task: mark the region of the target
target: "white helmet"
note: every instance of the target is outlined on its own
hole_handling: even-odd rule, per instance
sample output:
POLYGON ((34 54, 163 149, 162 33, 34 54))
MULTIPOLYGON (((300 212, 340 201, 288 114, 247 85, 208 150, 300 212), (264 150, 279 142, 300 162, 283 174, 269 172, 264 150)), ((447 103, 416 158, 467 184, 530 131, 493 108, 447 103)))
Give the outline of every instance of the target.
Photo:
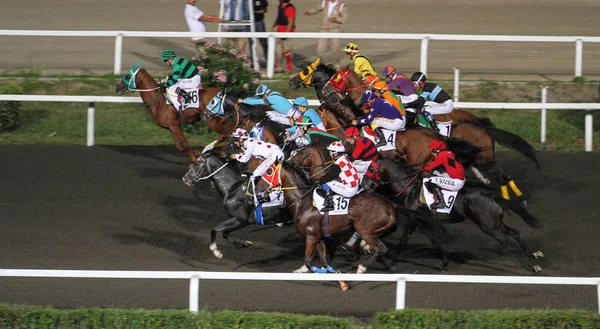
POLYGON ((231 137, 241 139, 248 139, 249 137, 246 130, 241 128, 237 128, 231 135, 231 137))
POLYGON ((345 152, 345 148, 343 144, 339 141, 335 141, 337 142, 332 142, 327 148, 327 150, 334 152, 344 153, 345 152))

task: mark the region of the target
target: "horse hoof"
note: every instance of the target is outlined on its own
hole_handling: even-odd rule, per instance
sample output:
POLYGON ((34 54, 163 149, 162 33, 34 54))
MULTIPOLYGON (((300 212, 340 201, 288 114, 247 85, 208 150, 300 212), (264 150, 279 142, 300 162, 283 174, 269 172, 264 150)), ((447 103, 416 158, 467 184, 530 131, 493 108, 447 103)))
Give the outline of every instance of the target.
POLYGON ((538 273, 542 272, 542 268, 540 266, 536 265, 533 267, 533 271, 537 273, 538 273))
POLYGON ((339 281, 340 285, 340 289, 341 291, 345 291, 349 289, 350 287, 347 283, 343 281, 339 281))
POLYGON ((520 201, 520 202, 522 206, 527 206, 528 205, 528 201, 527 200, 524 200, 520 201))
POLYGON ((356 273, 358 274, 362 274, 366 272, 366 267, 365 267, 361 265, 359 265, 356 273))
POLYGON ((491 181, 489 181, 491 180, 486 178, 482 180, 482 183, 485 185, 489 185, 491 181))
POLYGON ((538 258, 543 258, 546 256, 540 251, 535 251, 537 252, 533 252, 532 255, 535 256, 533 257, 537 259, 538 258))
POLYGON ((213 252, 214 256, 218 259, 222 259, 223 257, 223 253, 219 250, 213 250, 213 252))

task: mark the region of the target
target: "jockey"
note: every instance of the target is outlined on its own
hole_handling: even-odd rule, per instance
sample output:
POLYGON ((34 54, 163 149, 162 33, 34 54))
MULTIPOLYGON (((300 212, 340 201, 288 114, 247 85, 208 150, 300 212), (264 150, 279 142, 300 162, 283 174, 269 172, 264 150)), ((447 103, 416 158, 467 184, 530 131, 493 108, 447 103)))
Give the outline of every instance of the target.
POLYGON ((455 155, 446 148, 445 142, 438 140, 432 140, 429 146, 432 153, 435 157, 430 163, 421 169, 421 171, 434 173, 430 182, 425 183, 426 188, 435 196, 436 201, 430 207, 431 209, 446 208, 447 206, 443 197, 442 189, 454 191, 458 191, 464 186, 465 180, 464 168, 460 162, 456 160, 455 155))
POLYGON ((377 75, 377 74, 371 63, 368 58, 361 54, 359 54, 359 50, 358 46, 354 43, 349 43, 344 49, 344 51, 354 63, 354 70, 359 77, 364 78, 369 75, 377 75))
POLYGON ((257 140, 249 137, 244 129, 238 128, 231 135, 234 145, 240 147, 242 151, 237 154, 231 154, 230 158, 238 161, 244 163, 248 162, 252 157, 260 157, 264 159, 260 165, 255 169, 252 175, 252 179, 253 189, 266 171, 271 165, 277 161, 284 161, 284 154, 281 149, 277 145, 262 141, 257 140))
POLYGON ((421 108, 424 104, 424 100, 419 97, 417 90, 415 86, 409 78, 403 74, 397 73, 395 67, 388 65, 383 68, 381 73, 385 78, 389 90, 397 89, 400 93, 400 98, 406 109, 407 108, 421 108))
POLYGON ((309 117, 305 116, 301 116, 296 120, 295 124, 298 128, 288 137, 284 141, 289 142, 294 141, 298 147, 302 147, 316 142, 320 143, 322 145, 328 145, 333 142, 340 141, 337 137, 326 132, 313 126, 313 122, 309 117))
MULTIPOLYGON (((287 114, 290 124, 294 125, 296 119, 301 116, 306 116, 310 118, 313 125, 317 128, 326 132, 326 128, 321 118, 318 113, 314 110, 308 108, 308 100, 304 97, 300 96, 295 99, 293 103, 293 109, 289 110, 287 114)), ((294 132, 297 127, 293 126, 287 130, 291 131, 289 132, 294 132)))
MULTIPOLYGON (((423 111, 433 115, 448 114, 453 111, 453 102, 449 94, 436 84, 426 81, 426 76, 421 72, 416 72, 410 77, 415 86, 421 88, 422 91, 421 96, 425 101, 432 101, 435 103, 424 107, 423 111)), ((432 127, 437 127, 432 116, 426 116, 432 127)))
POLYGON ((177 57, 173 50, 166 50, 161 54, 161 59, 169 66, 173 66, 173 74, 167 77, 161 81, 162 86, 168 87, 167 88, 168 93, 175 95, 179 95, 184 99, 185 103, 189 103, 193 98, 183 89, 193 89, 198 88, 201 84, 201 77, 197 68, 187 59, 177 57))
POLYGON ((403 116, 396 106, 385 98, 384 94, 389 92, 385 83, 380 81, 373 85, 373 95, 375 98, 371 104, 371 112, 367 115, 352 121, 352 125, 363 125, 370 124, 378 139, 377 145, 378 147, 385 146, 387 143, 381 127, 392 130, 399 131, 404 130, 405 126, 405 121, 403 116))
POLYGON ((267 105, 271 107, 276 113, 270 112, 269 116, 272 120, 285 125, 289 125, 287 114, 290 109, 292 109, 292 104, 280 93, 272 90, 267 86, 262 84, 257 87, 255 96, 242 100, 243 103, 251 105, 267 105))
POLYGON ((371 139, 363 136, 360 136, 360 132, 358 128, 354 126, 350 126, 345 132, 346 144, 354 145, 354 149, 351 154, 348 155, 348 158, 353 162, 357 160, 366 161, 371 161, 375 159, 379 154, 376 146, 371 139))
POLYGON ((335 165, 328 166, 325 174, 320 180, 323 184, 323 188, 325 191, 325 197, 324 208, 320 210, 323 212, 334 210, 333 197, 333 192, 347 198, 351 198, 358 193, 360 180, 357 170, 347 156, 342 154, 345 153, 345 149, 342 143, 338 141, 332 143, 327 147, 333 160, 335 165))

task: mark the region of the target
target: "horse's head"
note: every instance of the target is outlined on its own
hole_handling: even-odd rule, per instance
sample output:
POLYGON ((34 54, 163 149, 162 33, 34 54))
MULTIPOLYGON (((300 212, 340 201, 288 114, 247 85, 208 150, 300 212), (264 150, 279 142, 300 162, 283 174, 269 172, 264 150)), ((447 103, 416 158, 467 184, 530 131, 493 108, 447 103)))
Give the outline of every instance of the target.
POLYGON ((129 91, 137 88, 137 75, 141 68, 141 63, 139 60, 123 77, 116 86, 116 92, 120 93, 129 91))
POLYGON ((188 171, 183 177, 182 179, 185 184, 192 187, 196 185, 199 181, 207 178, 226 162, 221 156, 219 149, 212 149, 205 152, 200 156, 196 160, 188 171))
POLYGON ((293 151, 286 162, 299 167, 309 172, 309 179, 316 179, 320 174, 324 172, 325 167, 333 163, 331 157, 324 147, 318 144, 311 144, 293 151))
POLYGON ((313 76, 320 62, 320 58, 317 58, 317 60, 306 67, 306 68, 290 79, 289 84, 291 89, 295 90, 302 87, 305 88, 309 85, 313 84, 312 79, 313 81, 313 76))
POLYGON ((222 117, 225 115, 224 104, 224 100, 226 95, 223 90, 216 95, 211 99, 206 107, 206 110, 202 110, 202 119, 205 120, 215 117, 222 117))

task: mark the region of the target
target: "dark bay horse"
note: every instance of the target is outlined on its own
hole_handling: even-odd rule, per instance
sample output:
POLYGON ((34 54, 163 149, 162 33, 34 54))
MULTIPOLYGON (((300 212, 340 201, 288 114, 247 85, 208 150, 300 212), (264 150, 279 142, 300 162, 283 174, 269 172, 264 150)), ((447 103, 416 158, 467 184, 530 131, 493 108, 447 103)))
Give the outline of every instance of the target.
MULTIPOLYGON (((447 223, 457 223, 468 219, 475 223, 482 231, 499 242, 504 250, 517 257, 519 261, 525 270, 535 272, 542 272, 541 266, 530 264, 527 258, 540 258, 545 256, 539 251, 532 252, 523 239, 519 231, 509 226, 503 221, 505 207, 512 211, 522 218, 528 226, 535 229, 540 227, 539 219, 530 214, 521 204, 505 200, 483 189, 465 185, 458 194, 451 212, 449 215, 438 213, 439 219, 447 223)), ((363 180, 362 185, 366 190, 374 190, 383 185, 389 187, 392 199, 402 206, 427 213, 431 212, 426 204, 420 201, 423 178, 421 173, 406 165, 398 164, 384 157, 379 157, 369 169, 363 180)), ((439 248, 445 270, 448 264, 447 254, 439 248)), ((406 242, 411 232, 407 231, 401 240, 401 244, 406 242)))
POLYGON ((313 258, 318 251, 323 267, 329 267, 326 254, 325 238, 327 232, 332 237, 336 237, 353 230, 357 232, 370 247, 373 253, 364 257, 357 262, 358 266, 357 273, 364 273, 369 265, 388 250, 380 238, 398 229, 403 232, 409 223, 417 222, 427 230, 433 238, 441 242, 445 239, 446 233, 441 225, 427 215, 422 214, 397 206, 379 194, 371 193, 361 193, 352 198, 350 202, 348 215, 342 215, 330 216, 329 222, 325 225, 324 218, 313 205, 312 194, 314 187, 306 177, 304 172, 299 166, 282 161, 280 165, 280 187, 273 186, 263 180, 256 187, 257 191, 269 191, 276 188, 284 189, 286 204, 293 216, 297 233, 305 237, 306 241, 304 265, 296 271, 301 272, 310 271, 313 258))
MULTIPOLYGON (((169 130, 173 138, 178 149, 187 153, 193 164, 198 154, 191 149, 188 141, 181 128, 181 124, 191 124, 200 120, 203 110, 210 101, 221 89, 215 88, 206 88, 200 90, 200 108, 189 108, 183 111, 183 116, 178 112, 173 105, 167 103, 165 93, 166 91, 160 88, 158 84, 146 70, 140 67, 139 61, 119 82, 116 86, 116 92, 139 91, 144 105, 149 111, 158 126, 169 130)), ((221 124, 219 119, 215 119, 206 122, 209 128, 220 135, 228 137, 232 130, 227 131, 221 124)))
MULTIPOLYGON (((231 243, 237 248, 249 247, 252 243, 249 241, 240 241, 229 236, 231 232, 238 230, 251 224, 256 223, 256 219, 253 212, 254 206, 249 198, 246 190, 248 183, 248 179, 241 177, 239 167, 233 162, 228 162, 214 149, 199 156, 193 166, 183 177, 184 183, 189 186, 194 186, 202 180, 210 179, 213 185, 219 194, 223 199, 224 206, 229 218, 211 229, 211 238, 210 249, 216 257, 220 259, 223 255, 216 243, 216 239, 217 233, 221 232, 224 239, 231 243)), ((286 208, 273 207, 263 208, 264 225, 283 223, 291 217, 286 208)))

